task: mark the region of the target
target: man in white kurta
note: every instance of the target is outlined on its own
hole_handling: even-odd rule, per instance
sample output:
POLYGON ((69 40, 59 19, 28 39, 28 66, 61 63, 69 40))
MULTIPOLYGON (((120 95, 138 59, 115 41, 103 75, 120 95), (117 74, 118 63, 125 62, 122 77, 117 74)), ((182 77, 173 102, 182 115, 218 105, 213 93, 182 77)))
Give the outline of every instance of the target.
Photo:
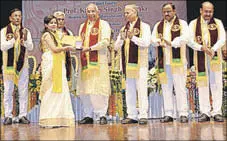
POLYGON ((213 17, 214 7, 212 3, 208 2, 203 2, 200 11, 200 17, 195 19, 189 23, 189 27, 191 35, 190 39, 191 39, 188 45, 195 50, 194 57, 194 64, 196 68, 197 76, 197 83, 198 87, 199 99, 200 110, 202 114, 198 120, 199 122, 210 121, 210 116, 214 116, 214 121, 223 122, 222 111, 221 112, 222 102, 223 89, 222 74, 222 59, 221 48, 225 45, 226 41, 226 36, 224 28, 222 21, 213 17), (205 64, 204 68, 205 78, 205 82, 201 83, 203 79, 199 79, 199 67, 203 64, 205 64), (197 54, 202 53, 200 52, 204 52, 204 60, 197 59, 197 54), (213 109, 210 113, 211 107, 210 102, 209 95, 211 89, 212 101, 213 109), (216 39, 213 42, 212 39, 216 39))
POLYGON ((148 97, 147 84, 148 62, 148 48, 150 44, 151 37, 151 33, 150 26, 139 19, 138 14, 138 7, 135 5, 126 5, 124 12, 125 18, 127 22, 126 26, 123 27, 120 32, 115 43, 115 50, 121 49, 121 70, 122 70, 126 80, 126 96, 127 114, 128 114, 127 118, 122 120, 122 124, 138 123, 138 119, 140 124, 147 124, 148 112, 148 97), (135 72, 130 72, 129 64, 132 64, 137 67, 135 72), (131 56, 130 55, 130 48, 134 48, 134 47, 138 48, 135 50, 136 54, 131 56), (138 111, 136 106, 137 100, 137 96, 138 94, 139 114, 138 116, 138 111), (138 63, 130 63, 130 60, 130 59, 137 58, 134 61, 138 63), (129 46, 125 45, 128 41, 129 46), (126 71, 124 73, 124 66, 126 71))
POLYGON ((80 63, 79 74, 77 82, 77 92, 80 96, 82 102, 83 110, 83 114, 84 118, 78 123, 83 124, 93 124, 93 117, 100 117, 100 124, 107 124, 107 120, 105 116, 107 111, 108 105, 108 101, 110 93, 111 93, 110 88, 110 84, 107 53, 108 51, 108 46, 110 41, 111 29, 109 25, 106 21, 100 19, 98 7, 94 4, 89 4, 86 9, 87 16, 87 20, 80 26, 79 34, 83 41, 83 49, 79 60, 81 61, 80 63))
POLYGON ((13 114, 12 116, 13 106, 13 100, 14 84, 18 84, 19 100, 19 122, 25 124, 29 124, 30 122, 26 117, 27 113, 28 95, 28 88, 29 76, 28 67, 27 50, 31 51, 33 49, 33 45, 31 35, 29 30, 21 26, 21 22, 22 18, 21 11, 18 9, 13 9, 10 13, 9 20, 10 18, 10 23, 5 27, 1 30, 1 49, 3 52, 3 69, 4 91, 4 99, 5 117, 4 124, 7 125, 12 124, 12 120, 13 114), (12 67, 8 65, 12 63, 12 67), (18 77, 15 73, 19 73, 18 77), (17 82, 15 82, 15 78, 17 78, 17 82), (22 50, 24 50, 24 53, 22 53, 22 50), (11 59, 14 58, 13 60, 11 59))
POLYGON ((186 44, 188 40, 188 32, 189 32, 187 23, 183 20, 179 19, 176 15, 175 6, 170 3, 165 3, 162 7, 163 20, 155 24, 152 34, 152 40, 153 46, 155 46, 159 49, 163 50, 163 66, 164 70, 162 75, 166 77, 163 77, 159 74, 162 87, 162 92, 164 100, 164 118, 160 122, 172 122, 173 120, 174 109, 173 102, 174 95, 173 94, 173 87, 175 88, 176 96, 176 101, 177 111, 180 116, 180 122, 188 122, 188 108, 186 90, 186 72, 187 68, 186 53, 186 44), (172 49, 180 49, 180 58, 181 62, 178 67, 173 65, 173 54, 172 49), (173 39, 171 39, 175 31, 180 33, 173 39), (159 29, 162 30, 162 34, 158 32, 159 29))
MULTIPOLYGON (((57 19, 58 24, 58 28, 57 32, 59 36, 60 39, 62 39, 64 35, 69 36, 73 36, 73 32, 68 28, 66 27, 65 20, 65 13, 61 11, 57 11, 53 14, 57 19)), ((73 85, 76 80, 75 76, 72 75, 72 73, 73 73, 71 68, 72 66, 71 59, 71 55, 69 51, 67 51, 66 56, 66 68, 67 80, 71 82, 72 83, 69 83, 73 85)), ((76 113, 77 113, 75 96, 72 94, 70 94, 72 103, 73 111, 76 118, 76 113)), ((75 89, 77 87, 75 86, 70 87, 72 85, 70 85, 69 84, 69 89, 70 91, 75 89)))

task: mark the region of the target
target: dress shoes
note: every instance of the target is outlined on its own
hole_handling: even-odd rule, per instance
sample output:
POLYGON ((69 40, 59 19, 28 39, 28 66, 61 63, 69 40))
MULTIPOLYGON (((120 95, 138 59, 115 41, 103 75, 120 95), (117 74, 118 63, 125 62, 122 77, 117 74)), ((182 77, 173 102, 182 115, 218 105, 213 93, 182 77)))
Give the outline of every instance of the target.
POLYGON ((24 116, 20 118, 19 121, 20 124, 29 124, 31 122, 24 116))
POLYGON ((214 116, 214 121, 219 122, 224 122, 224 121, 223 117, 219 114, 218 114, 214 116))
POLYGON ((140 119, 139 120, 139 124, 143 125, 147 124, 147 119, 146 118, 142 118, 140 119))
POLYGON ((180 122, 183 123, 187 123, 188 122, 188 118, 185 116, 180 116, 180 122))
POLYGON ((4 120, 3 124, 6 125, 11 125, 12 123, 12 118, 8 117, 7 116, 4 120))
POLYGON ((164 118, 159 121, 162 123, 169 122, 173 122, 173 118, 169 116, 164 116, 164 118))
POLYGON ((198 119, 198 122, 203 122, 210 121, 210 116, 209 118, 206 114, 202 114, 198 119))
POLYGON ((100 124, 102 125, 107 124, 107 120, 106 117, 102 116, 101 118, 100 116, 100 124))
POLYGON ((79 120, 79 124, 93 124, 93 119, 89 117, 86 117, 80 121, 79 120))
POLYGON ((123 124, 131 124, 138 123, 138 121, 133 119, 127 118, 125 119, 124 119, 120 122, 123 124))

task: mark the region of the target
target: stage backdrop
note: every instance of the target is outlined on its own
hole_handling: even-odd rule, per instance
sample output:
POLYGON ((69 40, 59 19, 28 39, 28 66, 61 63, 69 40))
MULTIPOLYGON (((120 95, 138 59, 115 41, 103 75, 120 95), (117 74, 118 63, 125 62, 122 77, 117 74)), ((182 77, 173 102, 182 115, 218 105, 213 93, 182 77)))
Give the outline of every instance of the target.
MULTIPOLYGON (((124 15, 124 6, 128 4, 135 4, 139 6, 139 15, 143 21, 150 24, 151 30, 156 22, 162 19, 161 10, 162 5, 168 1, 42 1, 38 1, 22 1, 23 17, 23 22, 26 27, 30 29, 35 46, 35 49, 29 54, 36 56, 39 63, 40 60, 40 54, 38 47, 39 41, 41 36, 41 32, 44 28, 43 21, 44 17, 54 12, 59 10, 63 11, 66 15, 66 23, 67 27, 73 31, 74 35, 78 35, 78 32, 80 24, 85 21, 86 17, 86 13, 85 8, 90 3, 95 3, 99 7, 100 13, 101 18, 109 22, 110 26, 114 31, 114 40, 118 34, 121 27, 125 24, 124 15)), ((177 13, 180 18, 187 20, 187 14, 186 1, 174 1, 173 3, 175 4, 177 13)))

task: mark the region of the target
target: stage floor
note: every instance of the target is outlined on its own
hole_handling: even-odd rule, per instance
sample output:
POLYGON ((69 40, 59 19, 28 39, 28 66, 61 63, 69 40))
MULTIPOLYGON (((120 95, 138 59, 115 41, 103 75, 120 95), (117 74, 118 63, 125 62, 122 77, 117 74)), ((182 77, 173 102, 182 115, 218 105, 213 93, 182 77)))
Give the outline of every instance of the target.
POLYGON ((4 126, 1 122, 1 140, 226 140, 226 125, 227 121, 220 123, 212 121, 209 122, 199 123, 195 121, 192 121, 188 123, 180 123, 176 121, 172 123, 160 123, 158 119, 153 119, 148 121, 147 125, 132 124, 128 125, 123 125, 119 123, 112 123, 110 122, 106 125, 99 125, 98 123, 91 125, 81 125, 75 124, 75 127, 69 127, 53 128, 49 129, 45 128, 40 128, 38 123, 32 123, 28 125, 16 124, 4 126))

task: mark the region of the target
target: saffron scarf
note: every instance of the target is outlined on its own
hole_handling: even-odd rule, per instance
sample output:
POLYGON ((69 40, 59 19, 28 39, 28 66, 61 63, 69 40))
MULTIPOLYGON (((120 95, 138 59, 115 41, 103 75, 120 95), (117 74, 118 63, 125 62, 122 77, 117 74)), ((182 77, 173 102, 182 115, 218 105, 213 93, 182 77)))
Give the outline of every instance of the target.
MULTIPOLYGON (((65 53, 63 52, 59 52, 61 53, 53 53, 53 60, 52 77, 53 87, 52 92, 57 93, 62 93, 62 74, 63 76, 62 69, 62 64, 65 58, 65 53)), ((62 48, 61 41, 58 36, 57 33, 49 32, 54 39, 55 37, 55 39, 57 43, 56 47, 58 48, 62 48)))
MULTIPOLYGON (((193 51, 195 52, 194 59, 194 63, 196 67, 196 77, 197 83, 199 87, 203 86, 207 86, 208 79, 207 76, 207 55, 202 51, 193 51)), ((217 42, 218 38, 218 26, 215 21, 213 17, 208 24, 209 35, 210 35, 208 39, 208 47, 211 48, 217 42)), ((194 39, 197 43, 201 45, 205 44, 204 41, 202 29, 201 24, 202 17, 198 17, 196 22, 195 29, 195 39, 194 39)), ((220 71, 221 57, 220 58, 221 53, 219 49, 215 54, 210 63, 211 69, 213 71, 220 71)))
MULTIPOLYGON (((85 21, 87 22, 85 22, 81 32, 81 36, 83 43, 83 47, 88 47, 86 46, 90 47, 94 45, 99 42, 100 36, 99 38, 100 34, 100 19, 97 19, 90 32, 89 39, 90 40, 85 40, 85 35, 86 37, 87 33, 88 20, 85 21)), ((94 67, 98 65, 98 51, 94 50, 94 51, 87 52, 89 57, 89 60, 87 60, 86 54, 85 52, 81 52, 81 60, 82 70, 85 70, 89 68, 90 66, 90 68, 94 67)))

